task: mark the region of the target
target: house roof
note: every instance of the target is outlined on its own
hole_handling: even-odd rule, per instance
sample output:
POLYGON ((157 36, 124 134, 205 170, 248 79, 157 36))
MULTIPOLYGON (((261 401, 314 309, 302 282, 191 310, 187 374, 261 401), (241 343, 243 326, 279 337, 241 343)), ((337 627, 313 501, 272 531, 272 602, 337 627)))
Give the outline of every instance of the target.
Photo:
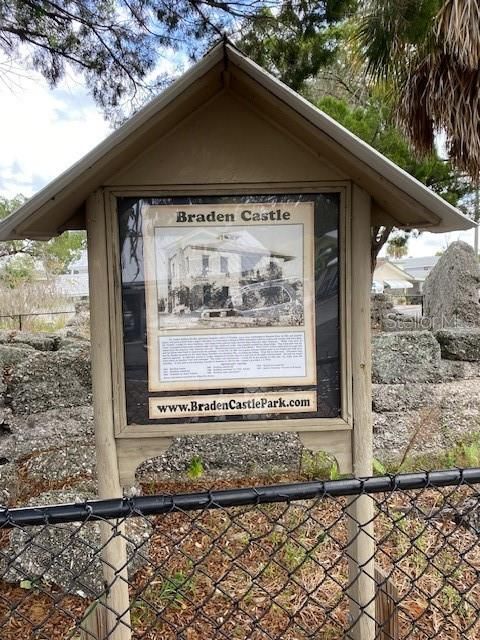
POLYGON ((427 257, 411 258, 407 258, 396 261, 396 264, 406 271, 412 278, 420 282, 424 281, 438 261, 440 256, 425 256, 427 257))
POLYGON ((435 255, 436 256, 415 257, 399 259, 394 262, 402 268, 406 270, 426 267, 431 268, 436 265, 440 257, 441 256, 435 255))
POLYGON ((404 281, 410 283, 415 279, 398 264, 391 261, 385 258, 378 258, 373 277, 373 281, 385 281, 389 280, 404 281), (383 273, 383 276, 379 275, 383 273))
POLYGON ((92 192, 108 183, 108 178, 151 143, 151 132, 162 123, 165 130, 170 130, 197 107, 221 91, 227 90, 245 96, 262 109, 269 109, 269 115, 291 133, 298 136, 313 148, 318 149, 373 197, 373 221, 378 224, 390 223, 403 228, 418 228, 441 232, 470 228, 476 224, 411 176, 256 64, 229 43, 221 42, 166 90, 143 108, 74 165, 51 182, 16 211, 0 223, 0 240, 31 238, 49 238, 68 228, 84 228, 85 201, 92 192))

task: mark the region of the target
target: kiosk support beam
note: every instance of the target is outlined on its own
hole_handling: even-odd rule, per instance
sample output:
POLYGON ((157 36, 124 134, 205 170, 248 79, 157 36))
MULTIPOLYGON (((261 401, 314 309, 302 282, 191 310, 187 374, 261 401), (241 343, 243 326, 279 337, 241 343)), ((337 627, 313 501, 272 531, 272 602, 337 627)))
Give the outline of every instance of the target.
MULTIPOLYGON (((351 287, 352 321, 353 423, 353 472, 356 477, 370 476, 372 472, 372 428, 371 405, 371 338, 370 301, 371 279, 370 252, 370 211, 371 203, 369 195, 354 184, 352 195, 352 281, 355 285, 351 287)), ((352 640, 373 640, 375 636, 375 595, 374 562, 375 545, 373 524, 374 508, 372 498, 366 495, 361 495, 351 501, 348 508, 349 522, 349 546, 347 550, 349 557, 349 597, 352 628, 346 636, 352 640)))
MULTIPOLYGON (((109 315, 108 310, 107 243, 105 223, 104 200, 102 191, 96 191, 87 200, 87 222, 91 326, 91 354, 97 465, 99 499, 122 497, 114 435, 114 421, 112 405, 112 382, 109 315)), ((108 590, 105 600, 100 602, 102 620, 95 638, 102 640, 106 637, 110 640, 131 640, 129 598, 127 576, 127 557, 125 540, 120 534, 124 525, 106 522, 101 524, 103 573, 108 590)))

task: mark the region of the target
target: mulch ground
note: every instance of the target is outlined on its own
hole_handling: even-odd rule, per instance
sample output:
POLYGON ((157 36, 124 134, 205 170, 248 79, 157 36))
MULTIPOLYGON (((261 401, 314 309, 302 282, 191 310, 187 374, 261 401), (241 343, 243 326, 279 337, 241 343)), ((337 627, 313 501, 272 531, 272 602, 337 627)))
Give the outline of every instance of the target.
MULTIPOLYGON (((325 499, 186 513, 178 512, 152 518, 153 531, 148 548, 148 563, 130 579, 131 621, 134 640, 226 640, 303 640, 312 639, 331 640, 345 637, 349 627, 348 602, 344 590, 348 582, 348 519, 345 499, 325 499)), ((374 529, 377 542, 376 565, 397 589, 400 639, 477 640, 480 636, 480 536, 463 524, 456 524, 448 507, 466 500, 473 491, 463 486, 461 489, 427 490, 408 495, 401 493, 374 496, 377 507, 374 529)), ((90 602, 78 596, 66 594, 40 581, 25 588, 0 581, 0 640, 44 638, 59 640, 81 637, 77 627, 90 602)), ((178 493, 209 489, 267 484, 265 478, 242 478, 234 481, 200 482, 154 484, 145 488, 152 493, 178 493)), ((272 481, 292 481, 296 478, 283 476, 272 481)))

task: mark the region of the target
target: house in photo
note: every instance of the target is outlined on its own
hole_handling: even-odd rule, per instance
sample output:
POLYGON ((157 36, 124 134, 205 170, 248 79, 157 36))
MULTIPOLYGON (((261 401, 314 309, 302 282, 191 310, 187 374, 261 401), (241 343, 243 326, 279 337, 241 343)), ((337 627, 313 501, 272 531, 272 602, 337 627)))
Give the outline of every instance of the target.
POLYGON ((217 233, 206 229, 193 231, 180 240, 176 240, 165 248, 166 259, 168 263, 168 291, 167 302, 163 306, 171 313, 194 312, 203 307, 223 308, 229 305, 244 303, 249 289, 244 289, 250 285, 267 281, 283 281, 285 263, 294 260, 294 256, 282 254, 271 250, 262 244, 249 230, 228 230, 224 233, 217 233))

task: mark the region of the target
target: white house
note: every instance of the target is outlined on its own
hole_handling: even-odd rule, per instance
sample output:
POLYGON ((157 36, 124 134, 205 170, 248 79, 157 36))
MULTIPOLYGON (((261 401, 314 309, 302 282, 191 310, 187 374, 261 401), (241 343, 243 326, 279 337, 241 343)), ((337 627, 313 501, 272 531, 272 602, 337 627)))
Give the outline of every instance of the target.
POLYGON ((219 304, 225 303, 226 299, 235 297, 241 286, 248 284, 282 276, 284 264, 295 257, 273 251, 265 246, 247 230, 234 230, 220 233, 204 229, 194 231, 180 240, 176 240, 164 248, 165 255, 168 265, 168 310, 186 306, 193 310, 209 303, 215 289, 219 304))
POLYGON ((412 293, 418 295, 422 295, 424 283, 429 274, 438 261, 440 256, 423 256, 425 257, 413 258, 406 258, 394 261, 396 262, 393 263, 401 268, 413 278, 414 287, 412 293))
POLYGON ((378 258, 373 277, 373 284, 372 288, 374 293, 379 293, 388 292, 395 296, 405 296, 413 290, 414 284, 414 278, 397 264, 392 262, 385 258, 378 258))

